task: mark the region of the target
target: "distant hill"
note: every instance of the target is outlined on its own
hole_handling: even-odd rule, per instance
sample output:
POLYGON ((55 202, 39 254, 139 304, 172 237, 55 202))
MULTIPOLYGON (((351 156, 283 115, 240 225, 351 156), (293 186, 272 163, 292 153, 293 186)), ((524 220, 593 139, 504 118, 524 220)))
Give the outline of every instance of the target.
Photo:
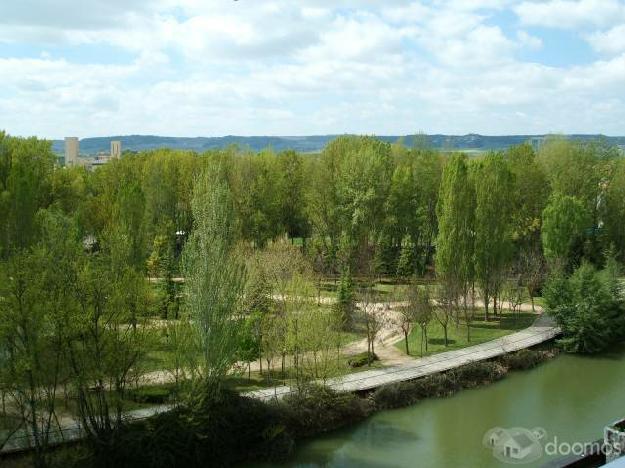
MULTIPOLYGON (((80 154, 88 155, 110 151, 110 140, 121 140, 123 150, 140 151, 159 148, 166 148, 192 150, 198 152, 235 145, 255 151, 270 147, 277 151, 291 149, 301 152, 316 152, 322 150, 336 135, 296 136, 253 136, 193 137, 170 137, 146 135, 132 135, 128 136, 120 136, 85 138, 80 141, 80 154)), ((544 139, 546 135, 522 135, 486 136, 477 134, 457 135, 435 135, 378 136, 382 141, 395 142, 401 139, 409 145, 417 138, 424 141, 430 147, 439 149, 484 151, 504 149, 514 145, 529 141, 537 144, 544 139)), ((625 137, 608 137, 600 135, 567 135, 572 139, 588 141, 602 138, 609 143, 625 147, 625 137)), ((60 154, 64 152, 64 140, 53 140, 53 150, 60 154)))

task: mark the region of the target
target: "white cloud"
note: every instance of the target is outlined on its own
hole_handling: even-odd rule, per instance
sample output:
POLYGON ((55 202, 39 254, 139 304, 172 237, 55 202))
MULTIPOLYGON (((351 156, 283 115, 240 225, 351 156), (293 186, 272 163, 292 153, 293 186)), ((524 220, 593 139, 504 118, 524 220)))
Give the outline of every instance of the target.
POLYGON ((620 0, 552 0, 544 1, 524 1, 513 8, 523 24, 527 25, 566 29, 572 29, 585 26, 605 27, 625 20, 625 6, 620 0))
POLYGON ((625 25, 621 24, 606 31, 596 32, 587 36, 587 40, 596 51, 607 54, 616 54, 625 52, 625 25))
MULTIPOLYGON (((625 133, 625 89, 625 28, 617 21, 623 5, 615 0, 558 0, 518 3, 511 0, 433 0, 429 1, 377 0, 269 0, 261 2, 209 0, 133 0, 128 8, 101 0, 86 0, 101 17, 87 11, 76 11, 63 18, 55 17, 52 0, 30 19, 21 7, 12 7, 0 21, 0 42, 31 45, 38 52, 32 57, 0 57, 0 121, 10 133, 60 137, 70 133, 82 136, 139 133, 182 135, 263 134, 303 134, 353 132, 397 134, 418 131, 457 133, 541 133, 551 131, 625 133), (604 56, 584 65, 556 67, 518 58, 540 53, 544 40, 535 30, 499 23, 497 15, 514 7, 523 25, 571 28, 604 56), (111 56, 123 49, 125 65, 106 63, 110 57, 82 57, 73 61, 62 53, 86 45, 108 49, 111 56)), ((68 9, 73 0, 58 0, 68 9)), ((36 0, 25 0, 31 9, 36 0)))
POLYGON ((517 38, 520 44, 525 47, 532 49, 539 49, 543 46, 543 42, 541 38, 529 34, 525 31, 521 30, 517 32, 517 38))

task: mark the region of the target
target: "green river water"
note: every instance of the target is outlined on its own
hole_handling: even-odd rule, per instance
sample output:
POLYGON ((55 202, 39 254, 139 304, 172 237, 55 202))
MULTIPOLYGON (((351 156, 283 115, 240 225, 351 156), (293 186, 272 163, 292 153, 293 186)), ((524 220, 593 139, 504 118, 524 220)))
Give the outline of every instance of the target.
MULTIPOLYGON (((494 427, 544 428, 546 434, 541 441, 576 442, 592 441, 602 437, 604 425, 625 415, 625 345, 597 357, 562 355, 531 370, 511 373, 499 382, 473 390, 464 390, 449 398, 427 400, 408 408, 377 413, 358 425, 300 443, 294 456, 285 466, 306 467, 310 466, 359 467, 389 466, 396 467, 478 467, 507 466, 493 457, 491 450, 483 446, 482 441, 485 432, 494 427)), ((526 466, 541 466, 551 458, 544 454, 539 460, 526 466)))

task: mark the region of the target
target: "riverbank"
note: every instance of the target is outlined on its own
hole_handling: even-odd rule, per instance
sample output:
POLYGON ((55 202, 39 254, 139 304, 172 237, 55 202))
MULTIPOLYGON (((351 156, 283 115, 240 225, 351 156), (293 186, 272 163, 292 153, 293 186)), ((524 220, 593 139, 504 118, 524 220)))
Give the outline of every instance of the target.
POLYGON ((484 446, 484 436, 494 428, 510 429, 515 428, 542 429, 543 457, 522 466, 537 468, 566 456, 567 448, 592 441, 600 437, 606 425, 625 415, 625 342, 597 355, 578 355, 563 353, 528 371, 511 372, 497 382, 461 391, 448 398, 434 398, 424 399, 415 404, 396 409, 378 411, 358 424, 347 426, 330 433, 299 441, 295 452, 282 466, 286 468, 301 468, 315 466, 350 468, 391 465, 398 468, 417 466, 439 467, 458 466, 489 468, 501 468, 505 464, 494 456, 492 448, 484 446))
MULTIPOLYGON (((358 393, 363 394, 387 385, 411 381, 424 377, 460 368, 469 364, 485 361, 540 344, 551 339, 559 334, 559 329, 549 317, 543 315, 531 326, 519 332, 488 342, 466 348, 446 352, 379 369, 373 369, 328 380, 325 384, 329 391, 344 394, 358 393)), ((298 404, 302 404, 301 393, 294 393, 293 388, 289 386, 279 386, 260 390, 247 392, 244 396, 267 402, 272 402, 289 397, 300 398, 298 404)), ((82 437, 80 427, 73 422, 50 434, 50 440, 60 444, 78 440, 82 437)), ((135 417, 136 410, 126 415, 138 425, 142 423, 136 419, 146 420, 169 409, 169 404, 143 408, 138 411, 139 416, 135 417)), ((26 439, 25 434, 17 438, 13 437, 2 450, 19 450, 26 439)), ((482 375, 489 373, 482 369, 482 375)), ((338 417, 339 422, 344 418, 338 417)))
MULTIPOLYGON (((540 349, 529 349, 481 362, 474 362, 446 372, 408 381, 386 385, 372 391, 356 393, 338 393, 327 388, 309 387, 304 393, 286 395, 282 400, 262 401, 230 393, 220 404, 205 409, 204 414, 211 414, 211 418, 196 424, 189 424, 190 412, 185 408, 177 408, 144 421, 132 424, 127 433, 116 442, 114 450, 118 457, 116 466, 161 466, 157 460, 180 460, 171 466, 198 466, 209 460, 214 463, 227 465, 247 461, 286 461, 299 441, 360 422, 379 411, 414 404, 423 400, 451 395, 463 389, 479 387, 501 379, 511 371, 531 368, 557 355, 555 347, 542 345, 540 349), (184 453, 178 453, 182 446, 184 453)), ((95 459, 82 457, 78 466, 94 466, 95 459)), ((70 452, 79 450, 84 444, 78 442, 70 452)))

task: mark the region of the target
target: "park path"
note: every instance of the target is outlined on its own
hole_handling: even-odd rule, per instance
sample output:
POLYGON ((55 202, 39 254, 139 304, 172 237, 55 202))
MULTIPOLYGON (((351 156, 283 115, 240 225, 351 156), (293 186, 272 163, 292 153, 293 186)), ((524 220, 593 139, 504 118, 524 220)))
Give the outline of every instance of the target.
MULTIPOLYGON (((441 353, 382 368, 360 372, 328 380, 325 384, 336 391, 347 392, 353 392, 369 390, 388 384, 411 380, 421 377, 442 372, 471 363, 489 359, 536 345, 549 340, 561 333, 560 329, 550 317, 542 315, 529 327, 521 331, 484 343, 456 350, 441 353)), ((247 392, 246 395, 263 400, 280 398, 292 392, 291 386, 281 386, 273 388, 247 392)))
MULTIPOLYGON (((378 314, 383 316, 382 325, 374 341, 375 352, 382 366, 393 366, 405 363, 415 363, 415 358, 406 354, 394 345, 405 338, 399 327, 400 315, 399 309, 406 305, 406 302, 394 302, 381 302, 369 304, 365 307, 370 307, 378 314)), ((142 385, 155 385, 175 382, 175 378, 171 372, 166 370, 156 370, 144 373, 140 380, 142 385)), ((341 349, 342 355, 349 356, 368 351, 368 342, 366 337, 344 345, 341 349)), ((538 315, 543 313, 543 308, 537 305, 533 308, 530 304, 524 303, 517 306, 516 310, 520 312, 536 313, 538 315)), ((262 370, 258 359, 250 364, 249 368, 253 373, 262 370)), ((272 370, 281 370, 281 360, 277 355, 272 362, 272 370)), ((335 302, 335 298, 321 297, 321 303, 330 304, 335 302)), ((502 301, 499 306, 505 310, 511 310, 512 306, 508 302, 502 301)), ((243 372, 248 369, 247 363, 241 362, 237 366, 243 372)), ((479 309, 483 308, 483 301, 477 299, 473 306, 479 309)), ((366 306, 358 301, 355 305, 361 309, 366 306)), ((267 369, 267 363, 263 360, 262 368, 267 369)), ((287 358, 287 367, 292 365, 287 358)), ((166 326, 166 321, 162 321, 162 327, 166 326)))

